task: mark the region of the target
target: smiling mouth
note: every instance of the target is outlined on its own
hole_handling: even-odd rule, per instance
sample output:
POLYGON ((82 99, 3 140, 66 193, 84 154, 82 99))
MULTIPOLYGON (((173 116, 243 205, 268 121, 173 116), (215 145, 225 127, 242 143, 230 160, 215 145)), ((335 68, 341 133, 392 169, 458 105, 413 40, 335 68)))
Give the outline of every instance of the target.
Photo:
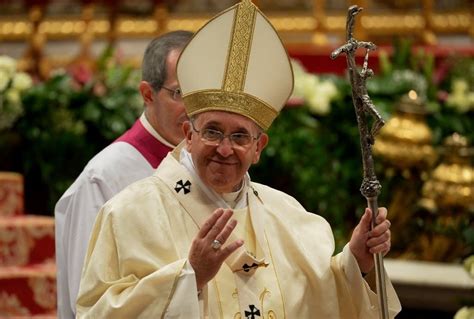
POLYGON ((221 160, 212 159, 209 161, 216 163, 220 165, 225 165, 230 166, 235 165, 238 163, 234 162, 223 161, 221 160))

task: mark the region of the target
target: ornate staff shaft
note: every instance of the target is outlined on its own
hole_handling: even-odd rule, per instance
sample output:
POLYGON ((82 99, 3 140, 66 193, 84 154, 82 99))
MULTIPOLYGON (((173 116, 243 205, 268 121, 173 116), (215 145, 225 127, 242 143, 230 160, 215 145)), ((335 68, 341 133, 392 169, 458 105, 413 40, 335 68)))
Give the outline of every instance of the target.
MULTIPOLYGON (((378 204, 377 200, 381 187, 375 173, 372 155, 372 146, 375 140, 375 136, 380 129, 385 124, 372 102, 368 94, 366 86, 366 80, 373 75, 373 71, 368 68, 368 56, 370 51, 376 49, 374 43, 358 41, 353 38, 353 33, 355 17, 363 9, 355 5, 348 8, 348 13, 346 26, 347 36, 346 43, 331 53, 331 58, 335 60, 341 53, 345 53, 349 72, 352 90, 352 97, 357 119, 360 136, 360 140, 363 164, 363 180, 360 190, 362 194, 367 200, 368 206, 372 212, 372 219, 371 223, 372 229, 376 225, 375 221, 378 213, 378 204), (364 62, 361 71, 358 71, 355 59, 355 54, 358 48, 364 48, 366 51, 364 62), (370 131, 369 130, 367 120, 367 113, 374 118, 374 122, 370 131)), ((380 318, 385 319, 389 319, 388 310, 385 277, 383 262, 383 256, 380 252, 374 255, 376 278, 376 286, 379 303, 379 308, 380 318)))

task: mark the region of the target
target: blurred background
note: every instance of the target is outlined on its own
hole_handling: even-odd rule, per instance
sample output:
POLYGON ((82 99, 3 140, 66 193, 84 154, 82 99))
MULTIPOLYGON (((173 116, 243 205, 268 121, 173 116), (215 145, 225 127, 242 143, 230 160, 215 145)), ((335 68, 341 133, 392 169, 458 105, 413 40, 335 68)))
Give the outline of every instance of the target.
MULTIPOLYGON (((383 186, 378 205, 388 207, 392 225, 392 250, 386 259, 386 267, 405 308, 398 318, 471 318, 474 314, 474 148, 474 8, 471 0, 253 0, 275 25, 291 57, 295 75, 295 90, 288 103, 269 131, 270 141, 259 164, 250 171, 253 181, 262 182, 291 194, 309 210, 325 217, 334 229, 338 251, 342 249, 366 204, 359 190, 362 179, 362 166, 358 131, 344 57, 331 61, 329 54, 345 42, 346 13, 349 6, 355 4, 365 8, 356 20, 355 39, 374 42, 379 48, 370 54, 369 63, 375 74, 367 83, 369 95, 386 122, 373 147, 377 176, 383 186)), ((140 64, 145 47, 152 38, 164 32, 180 29, 195 31, 216 13, 238 1, 231 0, 101 0, 0 0, 0 216, 0 301, 0 317, 17 316, 55 316, 54 220, 52 216, 56 201, 79 174, 89 159, 127 129, 143 111, 143 103, 137 89, 140 78, 140 64)), ((364 51, 356 60, 362 63, 364 51)))

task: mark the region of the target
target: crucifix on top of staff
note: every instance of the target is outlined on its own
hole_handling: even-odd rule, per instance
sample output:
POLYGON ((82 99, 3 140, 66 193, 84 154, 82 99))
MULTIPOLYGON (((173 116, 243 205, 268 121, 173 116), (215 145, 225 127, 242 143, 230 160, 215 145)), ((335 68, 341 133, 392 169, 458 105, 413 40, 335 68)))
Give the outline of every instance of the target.
MULTIPOLYGON (((367 200, 368 205, 372 212, 372 227, 375 227, 375 222, 378 211, 378 205, 377 198, 380 193, 381 186, 375 174, 374 165, 372 155, 372 146, 375 141, 375 136, 384 124, 383 120, 373 104, 367 92, 366 83, 367 79, 373 75, 373 71, 368 66, 368 60, 369 52, 375 50, 376 46, 370 42, 357 41, 353 36, 353 32, 356 15, 363 9, 355 5, 349 8, 346 25, 347 39, 346 43, 331 53, 331 58, 335 60, 341 53, 345 53, 349 72, 352 91, 352 97, 357 119, 360 136, 360 140, 363 164, 363 181, 360 190, 362 194, 367 200), (355 54, 358 48, 362 48, 366 50, 363 64, 361 70, 358 70, 355 59, 355 54), (367 118, 367 114, 373 117, 373 123, 369 132, 367 118)), ((383 262, 383 256, 380 252, 374 255, 376 276, 376 288, 378 296, 380 319, 389 319, 388 310, 385 277, 383 262)))

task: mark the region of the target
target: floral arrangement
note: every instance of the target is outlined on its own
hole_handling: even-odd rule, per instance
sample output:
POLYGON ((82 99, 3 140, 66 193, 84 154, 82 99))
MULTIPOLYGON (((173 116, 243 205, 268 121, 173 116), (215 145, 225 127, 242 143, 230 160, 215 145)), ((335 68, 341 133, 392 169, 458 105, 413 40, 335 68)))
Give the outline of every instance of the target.
POLYGON ((25 200, 26 209, 38 214, 52 214, 56 201, 79 174, 90 158, 111 142, 132 125, 144 108, 138 89, 140 77, 138 70, 122 62, 112 48, 106 48, 94 64, 78 61, 66 69, 57 71, 46 80, 22 91, 20 101, 23 106, 22 111, 13 116, 11 111, 8 130, 0 128, 0 153, 7 155, 2 158, 0 169, 23 172, 25 179, 25 200))
POLYGON ((21 94, 32 86, 33 81, 29 75, 23 72, 17 72, 16 67, 16 61, 10 57, 4 55, 0 57, 0 114, 3 114, 0 118, 0 130, 10 128, 17 119, 19 117, 23 114, 23 108, 21 100, 21 94))

